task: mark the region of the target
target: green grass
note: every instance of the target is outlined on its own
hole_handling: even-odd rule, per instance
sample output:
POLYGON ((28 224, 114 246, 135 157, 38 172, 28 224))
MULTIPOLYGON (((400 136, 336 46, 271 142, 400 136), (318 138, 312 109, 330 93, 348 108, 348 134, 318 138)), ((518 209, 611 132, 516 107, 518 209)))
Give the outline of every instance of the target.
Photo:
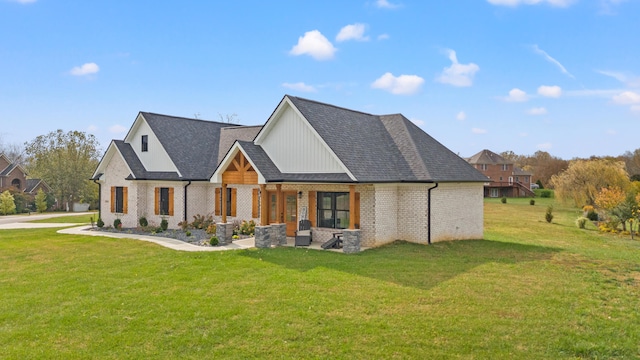
POLYGON ((74 215, 54 217, 45 219, 34 220, 28 222, 37 223, 68 223, 89 224, 91 221, 92 216, 96 223, 98 216, 97 211, 95 214, 83 215, 74 215))
POLYGON ((497 199, 485 201, 485 240, 448 242, 425 246, 400 242, 354 255, 289 248, 201 253, 177 252, 144 242, 96 237, 60 235, 53 229, 23 230, 0 230, 0 359, 49 358, 121 359, 126 358, 357 358, 567 359, 640 358, 640 242, 617 236, 599 234, 593 227, 580 231, 573 223, 579 211, 555 203, 553 224, 545 223, 544 212, 553 199, 536 199, 536 206, 529 205, 528 199, 509 199, 506 205, 497 199))

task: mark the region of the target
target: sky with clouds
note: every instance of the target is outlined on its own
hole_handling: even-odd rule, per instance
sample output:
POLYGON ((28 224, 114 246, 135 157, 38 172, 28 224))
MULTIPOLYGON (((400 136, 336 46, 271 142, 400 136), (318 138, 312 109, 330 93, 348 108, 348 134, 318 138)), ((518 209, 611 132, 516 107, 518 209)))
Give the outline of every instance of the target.
POLYGON ((111 139, 123 139, 139 110, 215 121, 234 113, 242 125, 264 124, 285 93, 374 114, 401 113, 460 156, 470 156, 483 149, 528 155, 542 150, 563 158, 617 155, 640 147, 640 0, 489 0, 455 1, 438 0, 208 1, 0 0, 0 127, 0 140, 4 143, 22 143, 57 129, 86 131, 95 135, 105 149, 111 139))

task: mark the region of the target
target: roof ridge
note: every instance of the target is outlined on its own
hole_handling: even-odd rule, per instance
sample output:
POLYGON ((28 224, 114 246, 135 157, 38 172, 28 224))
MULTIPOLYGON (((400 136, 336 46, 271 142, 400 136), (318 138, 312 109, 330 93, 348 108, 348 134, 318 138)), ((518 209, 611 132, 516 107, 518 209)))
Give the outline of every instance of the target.
POLYGON ((169 115, 157 113, 150 112, 140 111, 141 114, 146 114, 158 116, 183 120, 187 120, 192 121, 209 123, 218 124, 228 124, 230 128, 231 127, 244 126, 244 125, 228 123, 219 121, 202 119, 195 118, 191 118, 179 116, 169 115))
POLYGON ((371 116, 379 116, 381 115, 377 115, 347 108, 331 104, 318 101, 290 95, 289 96, 288 94, 284 96, 291 98, 295 98, 299 100, 305 101, 338 109, 339 109, 361 114, 371 116))

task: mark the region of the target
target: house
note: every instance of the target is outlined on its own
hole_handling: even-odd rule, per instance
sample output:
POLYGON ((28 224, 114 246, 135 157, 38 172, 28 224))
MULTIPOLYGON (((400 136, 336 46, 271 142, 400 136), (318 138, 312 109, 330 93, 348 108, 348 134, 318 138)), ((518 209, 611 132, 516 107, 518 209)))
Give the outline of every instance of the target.
POLYGON ((19 191, 24 192, 31 195, 35 195, 41 189, 45 192, 51 192, 51 188, 41 179, 27 179, 28 175, 26 171, 21 165, 14 163, 4 154, 0 154, 0 189, 5 189, 12 187, 19 191))
POLYGON ((534 196, 532 189, 532 173, 525 171, 518 167, 512 162, 493 152, 485 149, 467 159, 468 162, 492 180, 485 184, 484 197, 521 197, 534 196))
POLYGON ((294 235, 300 219, 311 220, 313 241, 324 241, 339 233, 344 234, 345 242, 354 241, 365 246, 374 246, 400 239, 421 243, 454 239, 478 239, 483 237, 483 184, 488 180, 485 176, 400 114, 378 116, 292 96, 285 95, 263 126, 244 126, 140 112, 124 140, 113 140, 92 177, 100 186, 100 210, 103 221, 109 225, 118 217, 126 228, 136 226, 138 219, 143 216, 156 224, 165 218, 172 228, 198 214, 212 214, 218 223, 218 235, 222 241, 229 236, 233 222, 252 219, 260 225, 256 229, 256 245, 262 240, 281 242, 294 235))

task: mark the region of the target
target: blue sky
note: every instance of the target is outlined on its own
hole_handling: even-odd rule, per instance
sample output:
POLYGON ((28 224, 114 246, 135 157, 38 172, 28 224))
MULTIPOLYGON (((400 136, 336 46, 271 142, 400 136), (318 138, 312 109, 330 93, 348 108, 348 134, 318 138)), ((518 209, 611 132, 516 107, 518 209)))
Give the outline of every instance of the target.
POLYGON ((509 150, 525 155, 541 150, 563 158, 617 155, 640 147, 640 0, 439 0, 205 1, 0 0, 0 135, 3 143, 22 143, 57 129, 86 131, 95 135, 105 149, 111 139, 122 139, 139 111, 215 120, 234 112, 242 125, 264 124, 285 93, 375 114, 401 113, 456 153, 466 157, 486 148, 498 152, 509 150))

